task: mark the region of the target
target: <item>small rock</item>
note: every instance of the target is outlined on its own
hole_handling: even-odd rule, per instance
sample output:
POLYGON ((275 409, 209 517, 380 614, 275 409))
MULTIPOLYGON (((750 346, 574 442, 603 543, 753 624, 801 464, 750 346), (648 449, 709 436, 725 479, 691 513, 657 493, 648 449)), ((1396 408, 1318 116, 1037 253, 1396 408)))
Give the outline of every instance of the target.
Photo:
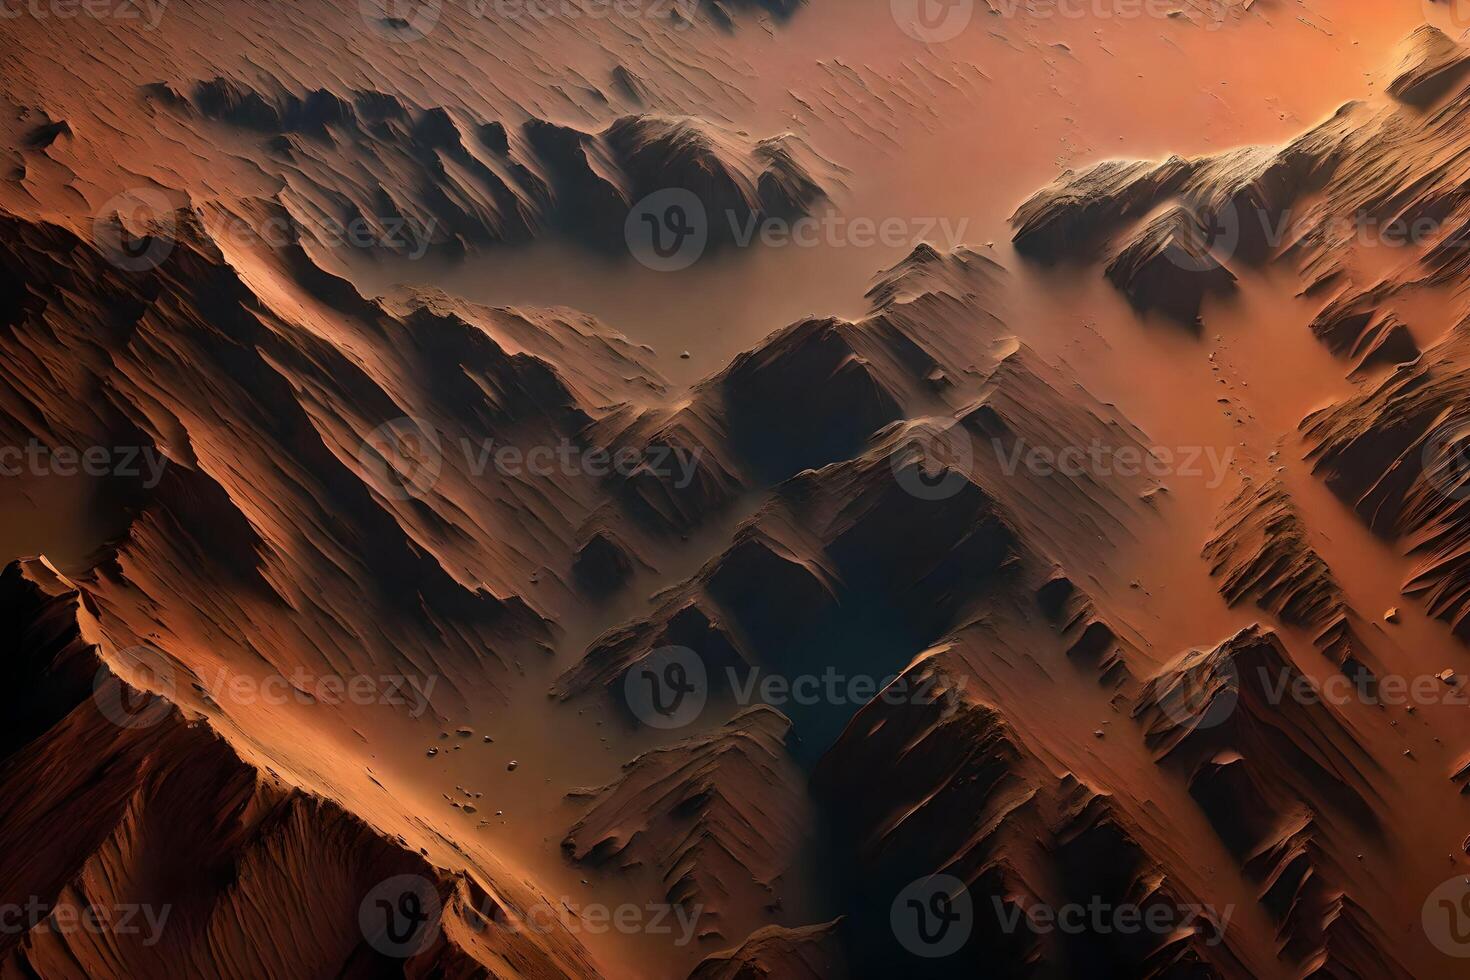
POLYGON ((512 760, 507 763, 507 771, 515 771, 518 767, 519 763, 515 760, 512 760))
POLYGON ((1384 620, 1389 623, 1398 623, 1400 620, 1400 615, 1398 607, 1390 607, 1384 614, 1384 620))
POLYGON ((433 757, 437 755, 438 751, 437 747, 432 747, 427 750, 427 757, 433 757))
POLYGON ((681 359, 689 360, 692 356, 689 351, 685 350, 679 355, 681 359))

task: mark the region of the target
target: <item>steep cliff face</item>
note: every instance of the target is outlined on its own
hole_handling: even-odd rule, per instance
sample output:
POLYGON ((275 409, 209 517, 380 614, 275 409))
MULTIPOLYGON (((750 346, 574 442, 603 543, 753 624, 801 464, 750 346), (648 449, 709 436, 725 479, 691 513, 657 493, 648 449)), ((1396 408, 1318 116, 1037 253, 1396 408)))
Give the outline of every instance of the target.
POLYGON ((8 971, 23 975, 133 976, 199 972, 222 976, 378 975, 400 969, 412 974, 475 974, 509 963, 528 976, 596 975, 588 955, 568 932, 527 933, 514 927, 542 897, 512 882, 506 893, 491 893, 475 881, 476 871, 442 869, 329 798, 300 788, 244 759, 203 719, 119 677, 90 637, 98 631, 90 596, 43 560, 12 563, 0 577, 0 610, 7 632, 19 640, 4 665, 9 682, 28 682, 37 697, 5 746, 0 781, 6 788, 6 906, 20 910, 0 947, 8 971))

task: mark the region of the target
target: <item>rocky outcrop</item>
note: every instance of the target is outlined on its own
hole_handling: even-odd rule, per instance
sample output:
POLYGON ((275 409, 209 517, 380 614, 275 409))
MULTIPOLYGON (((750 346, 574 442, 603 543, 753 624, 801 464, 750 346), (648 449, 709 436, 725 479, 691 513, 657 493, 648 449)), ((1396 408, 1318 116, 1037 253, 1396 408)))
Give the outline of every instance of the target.
POLYGON ((1107 268, 1106 275, 1128 298, 1131 304, 1140 311, 1156 310, 1187 325, 1197 325, 1205 297, 1230 294, 1235 288, 1236 277, 1218 261, 1211 250, 1223 230, 1208 227, 1199 216, 1182 207, 1174 207, 1148 224, 1119 254, 1107 268))
POLYGON ((1044 261, 1079 260, 1089 255, 1112 229, 1149 211, 1156 200, 1176 191, 1195 167, 1180 158, 1172 158, 1160 167, 1141 161, 1104 161, 1080 173, 1070 171, 1023 203, 1010 219, 1014 228, 1013 241, 1019 253, 1044 261))
POLYGON ((1330 620, 1345 613, 1346 601, 1331 572, 1311 544, 1306 527, 1285 486, 1278 480, 1247 482, 1221 514, 1215 536, 1205 545, 1204 556, 1211 564, 1211 574, 1221 580, 1221 592, 1232 606, 1248 598, 1293 625, 1323 629, 1330 620))
POLYGON ((595 976, 591 961, 575 939, 561 928, 521 931, 511 923, 543 900, 519 884, 492 893, 475 880, 479 872, 441 869, 335 802, 292 785, 274 772, 256 767, 206 722, 155 692, 134 689, 86 637, 94 631, 94 600, 43 560, 13 563, 0 576, 0 620, 16 640, 1 667, 8 683, 26 681, 37 694, 0 748, 0 837, 7 845, 0 863, 0 900, 11 908, 36 910, 32 918, 0 938, 0 962, 17 974, 158 975, 198 973, 235 977, 387 971, 470 973, 513 959, 525 976, 595 976), (404 895, 412 896, 413 916, 390 922, 383 909, 409 908, 404 895), (101 916, 94 928, 58 926, 86 915, 101 916))
POLYGON ((754 142, 692 118, 647 114, 619 117, 597 134, 534 117, 515 130, 498 121, 469 120, 438 106, 417 107, 394 95, 366 89, 339 95, 323 88, 300 95, 279 86, 259 89, 219 76, 195 86, 190 104, 203 118, 270 137, 274 165, 294 177, 288 203, 309 237, 319 219, 346 229, 365 224, 378 234, 353 233, 377 247, 417 254, 430 247, 460 251, 496 244, 523 242, 553 230, 602 247, 625 248, 625 224, 637 202, 657 192, 688 191, 705 211, 700 227, 712 244, 729 244, 739 228, 766 217, 790 218, 806 214, 826 196, 832 167, 792 134, 754 142), (367 179, 351 161, 371 157, 380 173, 367 179))
POLYGON ((839 935, 841 920, 828 923, 791 929, 771 925, 753 933, 738 947, 706 957, 690 975, 690 980, 744 980, 756 977, 780 977, 795 980, 839 980, 849 974, 839 935))
POLYGON ((1292 662, 1278 634, 1253 625, 1213 648, 1201 648, 1183 653, 1144 686, 1133 708, 1133 716, 1144 726, 1145 738, 1160 762, 1194 774, 1202 764, 1216 762, 1222 752, 1239 754, 1255 778, 1269 792, 1292 792, 1332 807, 1368 827, 1376 826, 1374 767, 1336 711, 1292 662))
POLYGON ((781 906, 782 876, 794 861, 809 824, 798 771, 783 746, 790 723, 774 709, 763 706, 747 709, 712 734, 696 736, 647 753, 626 764, 618 781, 606 787, 573 794, 587 801, 588 810, 570 830, 561 846, 573 861, 612 872, 640 866, 655 870, 665 887, 667 900, 697 913, 699 936, 730 938, 726 922, 732 915, 755 916, 781 906))
POLYGON ((1445 94, 1470 64, 1470 51, 1458 44, 1438 28, 1426 24, 1417 29, 1404 43, 1402 57, 1396 73, 1386 89, 1390 95, 1410 105, 1425 106, 1445 94))
POLYGON ((1464 412, 1470 401, 1460 372, 1442 355, 1432 364, 1402 365, 1374 387, 1331 408, 1311 414, 1301 425, 1312 447, 1311 462, 1327 484, 1379 534, 1404 537, 1416 558, 1416 569, 1405 590, 1422 597, 1431 613, 1446 620, 1460 636, 1469 632, 1464 584, 1470 574, 1462 547, 1470 533, 1464 485, 1468 475, 1461 459, 1465 439, 1464 412))
POLYGON ((840 831, 855 850, 861 901, 852 917, 857 954, 866 968, 944 977, 971 966, 999 975, 1027 975, 1039 964, 1069 975, 1226 973, 1236 965, 1228 943, 1219 943, 1221 925, 1206 911, 1183 922, 1178 911, 1191 900, 1145 850, 1125 813, 1112 799, 1069 774, 1057 777, 1036 759, 995 708, 958 685, 942 663, 929 658, 909 671, 937 672, 952 697, 931 706, 876 699, 857 716, 813 776, 819 797, 833 809, 840 831), (1173 929, 1130 934, 1034 927, 1033 910, 1060 909, 1073 902, 1125 902, 1169 916, 1173 929), (923 908, 956 910, 970 928, 937 959, 934 925, 905 919, 923 908), (889 772, 889 791, 881 796, 865 791, 865 771, 889 772), (926 906, 926 889, 944 882, 949 901, 926 906))

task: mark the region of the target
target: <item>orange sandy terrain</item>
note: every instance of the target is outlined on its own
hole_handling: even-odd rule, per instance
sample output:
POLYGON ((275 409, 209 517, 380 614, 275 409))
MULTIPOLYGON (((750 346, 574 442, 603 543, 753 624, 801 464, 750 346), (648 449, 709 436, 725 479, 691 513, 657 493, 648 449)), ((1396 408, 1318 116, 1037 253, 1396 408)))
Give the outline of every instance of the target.
POLYGON ((1470 5, 1461 0, 600 0, 0 0, 0 618, 10 723, 0 728, 0 977, 846 977, 1462 977, 1470 958, 1470 5))

